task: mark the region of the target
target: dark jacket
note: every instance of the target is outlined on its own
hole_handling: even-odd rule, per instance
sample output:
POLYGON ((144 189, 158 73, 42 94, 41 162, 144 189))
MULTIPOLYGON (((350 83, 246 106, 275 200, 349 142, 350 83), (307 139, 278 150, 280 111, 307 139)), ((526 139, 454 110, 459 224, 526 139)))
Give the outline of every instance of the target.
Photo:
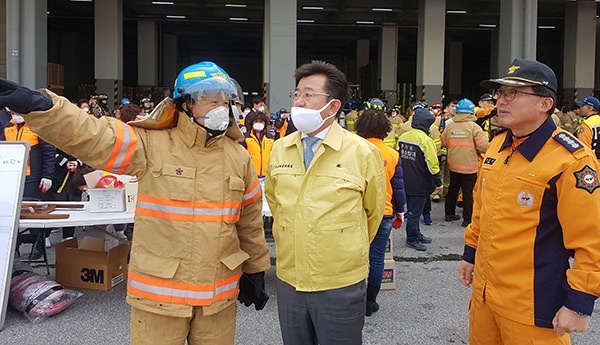
POLYGON ((442 185, 436 147, 434 141, 428 135, 429 129, 435 119, 426 109, 418 109, 413 116, 411 125, 413 129, 401 135, 399 139, 401 161, 404 174, 405 189, 406 195, 425 196, 430 194, 435 190, 436 186, 442 185))

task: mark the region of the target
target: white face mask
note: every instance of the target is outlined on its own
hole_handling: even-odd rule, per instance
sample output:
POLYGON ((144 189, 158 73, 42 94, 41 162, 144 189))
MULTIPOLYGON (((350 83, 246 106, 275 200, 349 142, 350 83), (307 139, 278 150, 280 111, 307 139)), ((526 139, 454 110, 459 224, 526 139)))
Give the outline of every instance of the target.
POLYGON ((397 116, 397 113, 396 112, 392 112, 391 115, 392 116, 397 116))
POLYGON ((84 108, 86 107, 82 108, 82 110, 86 113, 88 113, 89 109, 90 108, 84 108))
POLYGON ((204 126, 209 129, 217 131, 225 131, 229 123, 229 109, 224 106, 220 106, 216 108, 209 111, 204 117, 198 118, 204 120, 204 126))
POLYGON ((20 124, 24 122, 24 118, 22 116, 18 115, 11 115, 14 122, 18 124, 20 124))
POLYGON ((265 128, 265 124, 261 122, 257 122, 253 124, 253 129, 257 131, 261 131, 265 128))
POLYGON ((264 112, 265 111, 265 107, 264 106, 260 106, 258 109, 259 112, 264 112))
POLYGON ((248 115, 250 112, 251 111, 247 109, 243 111, 243 115, 244 117, 248 115))
POLYGON ((331 115, 324 119, 321 117, 320 113, 324 110, 330 105, 333 100, 332 98, 325 106, 318 110, 299 107, 291 107, 291 114, 295 127, 301 132, 307 134, 313 133, 323 125, 325 121, 335 116, 335 113, 331 115))

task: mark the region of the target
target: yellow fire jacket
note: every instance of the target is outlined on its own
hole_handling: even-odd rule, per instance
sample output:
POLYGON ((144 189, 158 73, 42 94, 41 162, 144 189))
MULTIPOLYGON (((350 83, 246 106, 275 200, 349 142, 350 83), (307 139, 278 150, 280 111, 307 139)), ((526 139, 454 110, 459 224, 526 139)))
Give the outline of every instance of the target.
POLYGON ((275 141, 267 170, 265 194, 274 218, 273 231, 276 246, 277 266, 277 276, 300 291, 322 291, 348 286, 365 279, 367 275, 369 246, 378 229, 384 213, 386 192, 386 180, 381 153, 379 149, 359 136, 350 133, 334 122, 316 151, 312 162, 307 171, 304 166, 304 150, 300 131, 275 141))
POLYGON ((240 272, 254 273, 270 268, 270 257, 263 230, 261 188, 249 155, 243 147, 235 142, 243 138, 236 125, 231 126, 225 134, 208 140, 206 131, 176 111, 170 99, 161 102, 147 120, 160 124, 149 127, 165 129, 155 130, 132 126, 110 117, 95 118, 88 116, 66 99, 50 92, 54 106, 46 112, 33 112, 24 116, 31 128, 57 147, 96 168, 121 174, 137 175, 139 189, 135 220, 135 232, 128 275, 128 291, 127 302, 134 307, 158 314, 180 317, 191 317, 193 306, 202 306, 207 316, 217 312, 236 302, 240 272))
POLYGON ((475 264, 471 298, 485 302, 496 312, 504 317, 523 324, 552 328, 552 320, 559 308, 563 305, 572 310, 591 315, 595 300, 600 294, 600 186, 598 180, 599 165, 592 152, 566 131, 557 128, 549 117, 546 122, 514 150, 511 149, 512 137, 510 130, 498 134, 490 144, 485 156, 474 191, 474 202, 472 222, 465 230, 465 251, 462 259, 475 264), (571 254, 574 258, 572 268, 569 263, 571 254))
POLYGON ((600 160, 600 115, 594 114, 585 118, 581 124, 578 134, 578 138, 586 145, 594 151, 596 158, 600 160))
POLYGON ((477 173, 479 166, 479 154, 486 151, 488 144, 488 138, 480 126, 475 123, 477 117, 473 114, 463 113, 459 113, 453 117, 453 121, 449 123, 444 131, 441 135, 441 140, 442 146, 447 148, 447 162, 448 166, 451 171, 463 174, 472 174, 477 173))

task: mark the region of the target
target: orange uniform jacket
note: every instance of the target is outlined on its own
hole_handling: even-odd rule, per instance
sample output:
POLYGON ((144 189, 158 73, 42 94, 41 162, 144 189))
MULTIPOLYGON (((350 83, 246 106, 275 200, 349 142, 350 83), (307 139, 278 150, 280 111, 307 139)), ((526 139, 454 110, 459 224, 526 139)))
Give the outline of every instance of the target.
POLYGON ((563 305, 572 310, 591 315, 595 300, 600 293, 600 186, 598 179, 599 165, 592 152, 571 135, 556 126, 549 117, 546 122, 513 151, 511 131, 499 133, 489 145, 475 188, 472 223, 466 228, 464 260, 475 264, 472 297, 480 302, 484 300, 497 313, 511 320, 524 324, 552 328, 552 320, 559 308, 563 305), (569 257, 574 254, 574 262, 570 268, 569 257))

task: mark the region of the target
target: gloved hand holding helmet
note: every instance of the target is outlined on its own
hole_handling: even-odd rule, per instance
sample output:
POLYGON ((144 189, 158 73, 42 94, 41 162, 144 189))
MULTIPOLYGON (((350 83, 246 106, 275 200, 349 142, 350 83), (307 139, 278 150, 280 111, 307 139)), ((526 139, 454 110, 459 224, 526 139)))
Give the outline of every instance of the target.
POLYGON ((47 93, 35 91, 17 84, 11 81, 4 79, 0 79, 0 107, 6 107, 15 112, 21 114, 26 114, 35 111, 44 111, 50 109, 52 106, 52 101, 50 97, 47 93))

